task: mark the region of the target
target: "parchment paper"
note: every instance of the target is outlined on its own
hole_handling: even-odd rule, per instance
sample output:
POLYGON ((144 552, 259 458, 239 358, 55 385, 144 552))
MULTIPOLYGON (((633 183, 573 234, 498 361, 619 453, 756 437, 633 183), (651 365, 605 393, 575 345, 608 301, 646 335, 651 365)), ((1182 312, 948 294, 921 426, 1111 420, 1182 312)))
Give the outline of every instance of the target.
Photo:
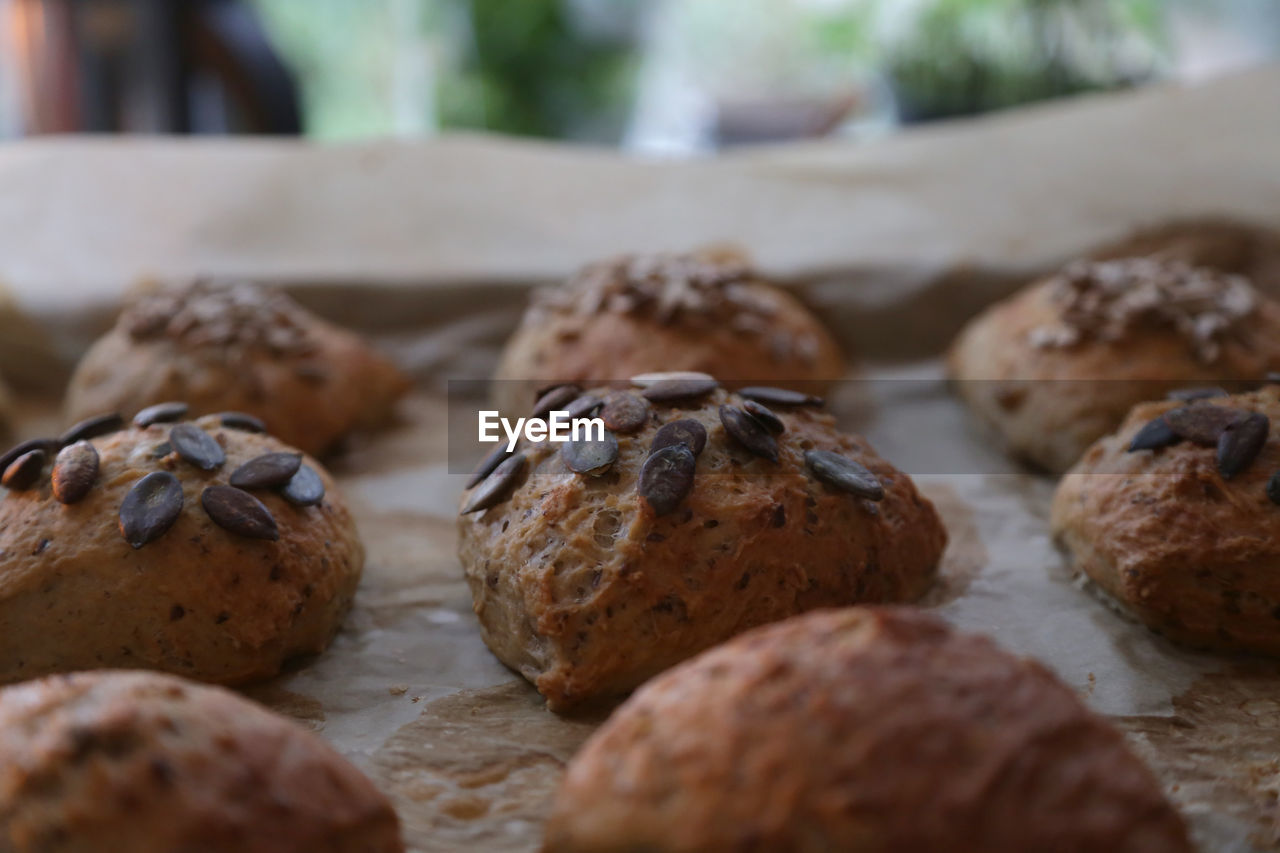
POLYGON ((535 692, 496 662, 481 643, 454 551, 454 516, 463 476, 449 473, 444 380, 485 377, 530 285, 609 251, 730 240, 750 247, 768 268, 794 282, 867 357, 857 393, 839 393, 832 404, 844 427, 866 433, 881 453, 911 473, 940 508, 952 536, 941 580, 927 602, 959 626, 988 633, 1010 649, 1045 660, 1093 705, 1123 727, 1190 821, 1205 850, 1275 849, 1280 843, 1280 666, 1180 651, 1110 608, 1068 575, 1046 534, 1052 481, 1022 472, 1003 458, 945 390, 936 356, 964 316, 1029 273, 1144 221, 1217 212, 1278 223, 1280 204, 1280 70, 1272 69, 1197 90, 1167 90, 1100 99, 926 132, 864 149, 832 144, 783 148, 692 164, 640 164, 593 152, 463 138, 426 146, 319 149, 283 144, 56 141, 0 150, 0 270, 11 295, 0 345, 0 365, 23 385, 19 430, 24 436, 55 431, 58 380, 130 285, 142 274, 241 273, 281 282, 318 310, 372 335, 422 379, 396 426, 357 441, 332 465, 358 517, 370 559, 354 612, 329 652, 248 694, 316 729, 361 766, 393 797, 416 850, 534 850, 541 818, 565 762, 599 720, 559 718, 545 711, 535 692))

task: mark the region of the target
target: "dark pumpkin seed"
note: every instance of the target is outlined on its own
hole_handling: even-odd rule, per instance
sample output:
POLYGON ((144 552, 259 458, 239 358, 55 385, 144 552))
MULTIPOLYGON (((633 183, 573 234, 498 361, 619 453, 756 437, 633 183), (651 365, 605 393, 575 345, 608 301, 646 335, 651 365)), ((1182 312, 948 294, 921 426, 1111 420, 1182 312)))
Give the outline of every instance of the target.
POLYGON ((704 450, 707 440, 707 433, 703 424, 696 420, 690 419, 681 419, 664 424, 656 433, 650 448, 650 454, 667 447, 677 445, 683 445, 689 448, 696 457, 704 450))
POLYGON ((751 386, 740 389, 737 393, 743 398, 769 405, 792 406, 822 406, 825 402, 823 398, 788 389, 766 386, 751 386))
POLYGON ((776 439, 761 423, 748 414, 744 410, 734 406, 722 405, 719 410, 720 419, 727 433, 737 442, 753 454, 777 462, 778 458, 778 449, 776 439))
POLYGON ((1152 450, 1170 446, 1182 441, 1182 437, 1175 433, 1165 420, 1161 417, 1157 417, 1143 426, 1133 437, 1128 447, 1128 452, 1134 452, 1142 450, 1152 450))
POLYGON ((59 437, 59 444, 67 445, 119 431, 124 425, 124 418, 119 413, 108 413, 83 420, 70 428, 59 437))
POLYGON ((278 540, 279 534, 274 517, 261 501, 246 491, 232 486, 212 485, 202 491, 201 503, 206 513, 215 524, 230 532, 244 537, 274 541, 278 540))
POLYGON ((542 384, 535 388, 533 396, 535 402, 546 394, 555 389, 567 386, 580 387, 574 383, 562 381, 556 381, 542 384))
POLYGON ((868 500, 878 501, 884 498, 883 487, 879 480, 869 469, 857 462, 834 452, 822 450, 810 450, 805 453, 805 462, 819 481, 838 489, 868 500))
POLYGON ((551 411, 558 411, 565 410, 567 405, 579 397, 582 392, 579 386, 570 384, 553 387, 542 395, 535 403, 530 417, 534 419, 541 419, 545 420, 551 411))
POLYGON ((633 385, 640 388, 646 388, 659 382, 676 379, 687 380, 714 381, 714 377, 706 373, 695 371, 672 371, 668 372, 653 372, 632 376, 629 381, 633 385))
POLYGON ((664 516, 676 510, 692 489, 696 467, 696 458, 691 449, 683 444, 675 444, 658 450, 648 456, 640 471, 637 488, 638 494, 650 504, 656 516, 664 516))
POLYGON ((644 388, 641 393, 648 400, 658 402, 670 402, 690 399, 704 396, 719 387, 719 383, 715 379, 708 377, 706 378, 674 378, 660 380, 644 388))
POLYGON ((1166 412, 1162 417, 1176 435, 1205 446, 1216 446, 1220 436, 1227 427, 1244 417, 1242 411, 1207 404, 1180 407, 1166 412))
POLYGON ((182 402, 166 402, 147 407, 137 413, 133 419, 133 425, 138 428, 145 428, 154 424, 174 422, 184 419, 189 411, 189 406, 182 402))
POLYGON ((506 459, 513 455, 515 450, 508 450, 506 443, 501 443, 483 459, 472 473, 463 489, 470 489, 483 480, 506 459))
POLYGON ((252 415, 242 412, 223 412, 218 415, 221 425, 227 428, 244 432, 263 433, 267 432, 265 423, 260 419, 252 415))
POLYGON ((642 397, 626 392, 617 392, 608 396, 604 402, 600 415, 607 428, 614 432, 627 433, 637 430, 647 422, 649 413, 649 404, 642 397))
POLYGON ((286 500, 295 505, 304 507, 317 505, 321 503, 325 495, 325 487, 323 481, 315 470, 303 463, 289 482, 281 490, 281 494, 286 500))
POLYGON ((574 472, 598 476, 606 473, 618 457, 618 445, 616 437, 611 432, 605 431, 603 439, 570 439, 561 445, 561 455, 567 467, 574 472))
POLYGON ((1280 384, 1280 372, 1267 372, 1264 377, 1264 383, 1269 384, 1280 384))
POLYGON ((569 419, 574 419, 586 417, 602 405, 603 401, 599 396, 592 394, 584 394, 573 400, 566 408, 569 419))
POLYGON ((46 452, 42 449, 33 449, 20 456, 6 467, 0 479, 0 484, 12 491, 25 491, 32 488, 40 479, 47 457, 46 452))
POLYGON ((1258 455, 1265 443, 1269 432, 1269 418, 1259 413, 1250 413, 1241 420, 1224 430, 1217 444, 1217 460, 1219 470, 1223 477, 1229 479, 1246 468, 1258 455))
POLYGON ((524 453, 517 453, 502 463, 478 486, 462 509, 461 514, 466 514, 490 508, 503 500, 522 472, 526 461, 524 453))
POLYGON ((100 464, 99 455, 91 443, 87 441, 81 441, 63 448, 57 455, 52 472, 52 489, 54 497, 61 503, 69 505, 82 500, 90 491, 98 476, 100 464))
POLYGON ((133 548, 138 549, 164 535, 178 518, 183 506, 183 492, 181 484, 173 474, 161 471, 148 474, 137 482, 126 495, 119 512, 119 524, 122 535, 133 548))
POLYGON ((768 430, 776 435, 785 431, 785 424, 774 412, 755 400, 746 399, 743 404, 742 409, 763 425, 768 430))
POLYGON ((229 480, 231 486, 247 490, 280 488, 288 484, 300 469, 302 457, 300 453, 272 452, 258 456, 238 467, 232 474, 229 480))
POLYGON ((1269 499, 1275 504, 1280 505, 1280 471, 1278 471, 1270 477, 1266 486, 1266 493, 1269 499))
POLYGON ((162 458, 172 453, 172 446, 167 440, 158 444, 153 447, 151 455, 156 458, 162 458))
POLYGON ((225 452, 215 439, 201 428, 191 423, 183 423, 175 426, 169 431, 169 441, 173 449, 186 461, 205 471, 212 471, 221 467, 226 461, 225 452))
POLYGON ((1187 402, 1229 396, 1229 392, 1219 387, 1201 387, 1197 388, 1178 389, 1168 392, 1166 399, 1187 402))
POLYGON ((48 455, 54 454, 60 449, 61 445, 57 439, 49 439, 45 438, 24 441, 13 447, 0 456, 0 475, 2 475, 14 461, 34 450, 42 450, 48 455))

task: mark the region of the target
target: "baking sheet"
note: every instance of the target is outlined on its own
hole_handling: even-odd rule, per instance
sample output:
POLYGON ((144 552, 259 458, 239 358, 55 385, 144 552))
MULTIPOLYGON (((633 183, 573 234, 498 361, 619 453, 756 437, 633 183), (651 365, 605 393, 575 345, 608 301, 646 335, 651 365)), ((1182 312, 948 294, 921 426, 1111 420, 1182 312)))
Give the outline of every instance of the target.
POLYGON ((1167 89, 1097 99, 929 131, 875 146, 807 144, 684 164, 640 164, 596 152, 464 138, 431 145, 316 149, 295 144, 62 141, 0 147, 0 369, 19 384, 19 431, 24 436, 58 431, 56 394, 71 363, 109 319, 123 291, 146 275, 243 274, 282 283, 315 310, 367 332, 412 370, 420 385, 391 429, 356 441, 332 465, 357 517, 370 557, 355 609, 331 649, 299 670, 246 692, 320 732, 369 773, 396 802, 412 849, 526 851, 538 847, 541 819, 564 764, 599 720, 559 718, 545 711, 534 690, 497 663, 481 643, 454 551, 456 501, 465 476, 449 471, 447 381, 486 377, 531 285, 614 250, 683 247, 706 240, 739 242, 820 308, 846 344, 871 360, 832 403, 841 425, 864 433, 936 502, 952 535, 940 582, 927 601, 948 619, 1048 663, 1095 707, 1121 725, 1188 817, 1204 850, 1280 849, 1280 666, 1180 651, 1106 606, 1067 574, 1047 535, 1052 481, 1019 471, 986 441, 945 389, 937 356, 961 320, 1035 271, 1144 222, 1216 212, 1280 225, 1280 111, 1261 109, 1280 92, 1280 69, 1272 68, 1195 90, 1167 89))
MULTIPOLYGON (((381 434, 362 438, 332 466, 356 516, 370 556, 355 608, 331 649, 295 672, 244 692, 317 730, 370 774, 395 802, 412 850, 532 851, 540 843, 540 823, 566 762, 600 718, 560 718, 545 710, 537 692, 498 663, 482 644, 454 550, 456 502, 465 475, 450 473, 446 399, 420 390, 403 405, 402 422, 381 434)), ((1180 650, 1100 602, 1070 577, 1047 537, 1052 480, 1022 472, 1001 457, 948 393, 937 362, 870 366, 832 399, 841 425, 866 433, 881 452, 909 471, 934 468, 938 458, 970 459, 979 473, 915 473, 916 480, 938 507, 951 535, 939 582, 924 602, 962 628, 988 633, 1010 650, 1043 659, 1096 709, 1114 718, 1187 816, 1204 850, 1267 850, 1280 846, 1275 797, 1280 784, 1280 666, 1260 661, 1243 662, 1180 650), (928 458, 913 452, 928 445, 928 458)), ((58 419, 51 403, 23 406, 23 434, 50 432, 58 419)))

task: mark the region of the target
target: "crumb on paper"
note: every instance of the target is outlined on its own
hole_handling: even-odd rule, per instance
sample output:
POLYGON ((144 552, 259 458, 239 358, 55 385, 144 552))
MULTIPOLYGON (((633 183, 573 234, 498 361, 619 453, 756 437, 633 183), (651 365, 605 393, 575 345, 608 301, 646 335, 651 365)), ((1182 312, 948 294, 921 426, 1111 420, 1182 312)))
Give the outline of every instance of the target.
POLYGON ((401 696, 408 692, 409 686, 406 684, 397 684, 389 687, 388 692, 394 696, 401 696))

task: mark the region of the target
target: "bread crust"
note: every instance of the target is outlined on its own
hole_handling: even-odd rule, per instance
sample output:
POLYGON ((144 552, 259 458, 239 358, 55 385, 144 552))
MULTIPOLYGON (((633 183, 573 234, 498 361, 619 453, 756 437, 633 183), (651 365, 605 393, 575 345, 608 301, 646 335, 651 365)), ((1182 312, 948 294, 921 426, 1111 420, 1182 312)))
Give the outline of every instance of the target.
POLYGON ((1239 322, 1239 336, 1224 340, 1214 361, 1200 360, 1182 335, 1169 328, 1138 325, 1116 340, 1085 339, 1070 347, 1043 347, 1033 344, 1034 331, 1059 321, 1061 311, 1054 298, 1054 279, 1037 282, 980 314, 958 336, 947 355, 947 369, 955 391, 1014 456, 1052 473, 1066 472, 1093 442, 1115 429, 1135 404, 1164 397, 1172 389, 1260 379, 1280 367, 1280 304, 1259 295, 1256 311, 1239 322))
MULTIPOLYGON (((1060 482, 1052 505, 1052 533, 1072 564, 1151 628, 1176 641, 1196 647, 1280 655, 1280 508, 1267 497, 1267 481, 1280 467, 1280 442, 1272 435, 1250 465, 1230 479, 1224 479, 1217 466, 1215 449, 1187 442, 1157 450, 1126 451, 1131 439, 1146 423, 1181 404, 1172 401, 1138 405, 1115 433, 1098 441, 1060 482)), ((1280 414, 1280 388, 1268 386, 1252 393, 1204 401, 1219 407, 1264 413, 1273 423, 1280 414)))
POLYGON ((240 410, 260 418, 272 433, 285 442, 314 455, 326 453, 351 431, 376 426, 388 419, 396 401, 409 389, 408 379, 388 360, 352 333, 321 320, 284 295, 246 283, 222 284, 200 283, 181 290, 144 294, 128 305, 111 331, 94 343, 78 365, 68 387, 65 407, 69 421, 75 422, 103 411, 117 411, 128 417, 153 404, 174 400, 188 403, 194 415, 240 410))
POLYGON ((931 586, 947 536, 933 505, 919 493, 910 478, 876 455, 864 439, 838 432, 831 416, 811 408, 774 408, 786 427, 778 438, 779 462, 754 456, 730 439, 717 413, 721 404, 741 405, 741 397, 720 389, 701 399, 677 405, 654 405, 643 429, 618 436, 618 458, 607 475, 596 477, 570 472, 554 443, 528 446, 528 461, 510 497, 491 509, 459 517, 459 551, 485 641, 501 660, 535 683, 554 710, 626 693, 656 673, 743 630, 817 607, 851 603, 913 601, 931 586), (693 489, 674 512, 660 517, 637 492, 637 477, 660 425, 679 419, 698 420, 709 436, 696 464, 693 489), (830 450, 862 463, 881 480, 885 494, 878 504, 820 483, 806 467, 805 450, 830 450))
POLYGON ((494 376, 493 398, 501 412, 520 413, 533 401, 532 390, 547 383, 564 381, 582 384, 625 383, 631 376, 656 371, 697 371, 715 376, 729 386, 751 384, 791 387, 820 395, 845 374, 845 361, 837 343, 814 315, 789 293, 754 274, 736 252, 704 251, 681 256, 628 256, 590 266, 565 284, 537 296, 504 349, 494 376), (702 288, 680 288, 680 294, 707 292, 715 297, 695 310, 637 303, 628 296, 625 310, 616 306, 621 297, 610 289, 619 286, 600 279, 625 279, 636 264, 644 267, 646 279, 670 289, 700 275, 710 282, 702 288), (732 288, 732 299, 718 297, 727 288, 732 288))
POLYGON ((126 429, 91 440, 100 460, 100 472, 84 500, 67 506, 53 497, 47 466, 39 484, 29 491, 7 493, 0 501, 0 684, 58 672, 100 667, 151 668, 216 683, 239 683, 273 676, 289 658, 323 651, 352 603, 365 558, 353 519, 330 477, 314 459, 304 458, 327 488, 320 506, 297 507, 270 489, 253 491, 278 524, 279 541, 247 538, 217 526, 202 507, 202 491, 210 485, 226 485, 237 467, 265 453, 293 450, 270 436, 223 427, 216 416, 192 422, 214 438, 226 453, 226 464, 209 473, 173 454, 157 458, 155 449, 166 442, 173 423, 126 429), (156 470, 173 472, 183 487, 183 508, 168 532, 135 551, 121 534, 118 516, 126 495, 140 479, 156 470))
POLYGON ((1127 749, 1121 734, 1085 708, 1078 698, 1040 664, 1005 653, 984 637, 957 633, 934 615, 910 608, 860 607, 809 613, 742 635, 652 680, 616 711, 575 756, 568 768, 546 828, 544 851, 555 853, 726 851, 955 851, 962 853, 1013 851, 1191 851, 1184 826, 1147 769, 1127 749))
POLYGON ((13 853, 62 853, 202 851, 208 853, 398 853, 402 850, 397 818, 387 799, 354 767, 320 739, 295 724, 225 690, 197 685, 170 676, 134 671, 96 672, 53 677, 0 689, 0 848, 13 853))

